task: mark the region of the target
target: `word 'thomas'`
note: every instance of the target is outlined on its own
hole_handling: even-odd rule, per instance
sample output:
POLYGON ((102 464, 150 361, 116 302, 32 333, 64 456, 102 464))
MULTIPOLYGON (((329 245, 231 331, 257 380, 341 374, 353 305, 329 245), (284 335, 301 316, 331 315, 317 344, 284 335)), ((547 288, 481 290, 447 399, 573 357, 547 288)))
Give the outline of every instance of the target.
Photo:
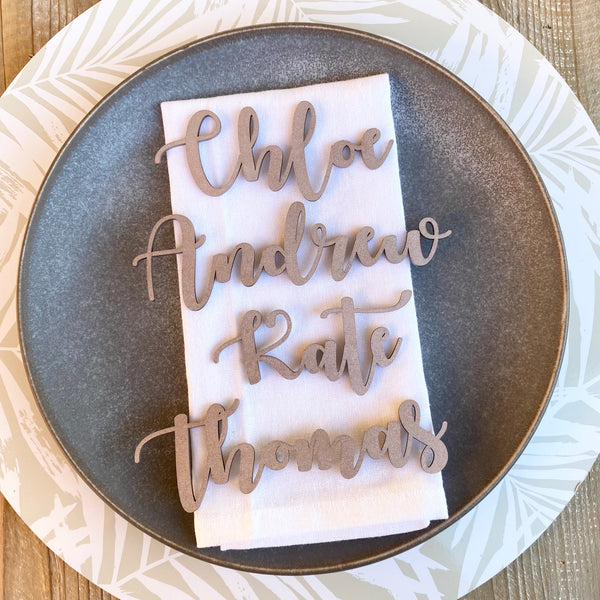
POLYGON ((337 461, 342 476, 347 479, 355 477, 359 471, 366 455, 375 460, 387 457, 390 463, 397 468, 404 467, 410 458, 415 441, 423 445, 419 460, 421 468, 428 473, 439 473, 446 465, 448 458, 447 448, 441 439, 447 428, 447 423, 443 422, 437 435, 420 427, 420 408, 417 402, 407 399, 398 406, 398 421, 389 422, 386 426, 371 426, 365 431, 360 445, 349 435, 341 435, 332 440, 324 429, 315 430, 309 439, 299 439, 290 443, 278 440, 264 444, 258 457, 255 447, 248 443, 237 444, 225 455, 223 449, 226 441, 229 417, 234 414, 239 404, 237 398, 228 410, 218 404, 212 404, 207 410, 204 419, 190 423, 186 414, 180 414, 175 417, 173 426, 150 434, 139 443, 135 451, 134 462, 139 463, 141 450, 146 443, 155 438, 173 432, 175 447, 177 482, 180 501, 185 512, 194 512, 199 508, 210 480, 217 484, 227 484, 235 462, 239 468, 237 478, 240 491, 247 494, 257 487, 265 467, 275 471, 283 469, 294 459, 300 472, 310 471, 315 464, 322 470, 330 469, 337 461), (205 462, 200 467, 200 475, 194 485, 192 481, 191 454, 189 429, 202 428, 201 442, 204 447, 205 462))

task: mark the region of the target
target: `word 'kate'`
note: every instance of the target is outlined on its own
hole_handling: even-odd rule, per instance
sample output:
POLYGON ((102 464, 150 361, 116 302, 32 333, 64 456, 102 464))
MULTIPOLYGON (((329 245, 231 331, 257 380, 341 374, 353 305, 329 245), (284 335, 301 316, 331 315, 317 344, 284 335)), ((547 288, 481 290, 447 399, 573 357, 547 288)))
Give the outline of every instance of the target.
POLYGON ((347 371, 354 392, 359 395, 365 395, 372 382, 376 366, 387 367, 394 361, 400 349, 402 338, 396 338, 388 355, 384 348, 384 342, 389 336, 389 330, 384 327, 378 327, 372 331, 370 339, 371 360, 367 375, 363 376, 359 359, 359 339, 357 335, 356 320, 356 313, 381 313, 395 311, 407 304, 412 294, 410 290, 404 290, 396 304, 390 307, 368 309, 355 307, 353 299, 349 297, 342 298, 340 307, 325 310, 321 314, 321 318, 326 318, 332 314, 341 314, 343 331, 343 351, 338 365, 338 343, 334 340, 327 340, 324 344, 312 343, 304 349, 298 369, 293 369, 280 359, 267 353, 281 345, 290 336, 292 324, 288 313, 283 310, 276 310, 268 313, 264 319, 264 324, 270 328, 274 327, 278 316, 283 317, 286 323, 286 329, 279 339, 265 347, 257 349, 255 334, 263 323, 263 315, 257 310, 247 311, 242 318, 239 335, 219 346, 213 354, 213 362, 218 362, 221 352, 230 345, 240 342, 241 346, 242 362, 249 383, 256 384, 261 380, 260 363, 265 363, 271 367, 282 377, 288 380, 296 379, 304 369, 313 374, 323 371, 330 381, 336 381, 347 371))
POLYGON ((415 441, 424 445, 420 458, 420 466, 426 473, 438 473, 445 467, 448 459, 447 448, 441 439, 447 428, 447 423, 443 422, 438 433, 434 434, 420 427, 420 407, 414 400, 407 400, 399 404, 397 421, 388 422, 387 426, 371 426, 364 433, 360 447, 350 435, 340 435, 332 441, 326 431, 318 428, 309 439, 300 439, 290 443, 277 440, 267 443, 262 449, 258 462, 255 447, 248 443, 241 443, 233 447, 226 458, 223 453, 228 427, 228 419, 236 410, 240 401, 236 399, 229 410, 218 404, 211 405, 207 410, 204 419, 190 423, 186 414, 180 414, 175 417, 174 426, 149 434, 136 447, 134 461, 139 464, 141 448, 149 441, 165 434, 174 433, 177 484, 180 501, 185 512, 194 512, 199 508, 210 480, 217 484, 224 484, 228 481, 235 461, 239 468, 238 483, 240 491, 247 494, 257 487, 265 467, 275 471, 285 468, 294 459, 300 472, 310 471, 316 463, 320 470, 330 469, 338 460, 341 475, 348 480, 356 476, 366 455, 376 460, 386 457, 394 467, 401 468, 408 462, 415 441), (205 462, 201 467, 199 478, 193 484, 192 475, 189 429, 202 427, 205 462))
MULTIPOLYGON (((382 257, 392 264, 396 264, 408 257, 413 265, 422 266, 430 262, 435 254, 440 240, 450 235, 450 230, 441 234, 437 222, 431 218, 425 218, 420 221, 418 229, 407 232, 404 241, 396 235, 386 235, 379 240, 376 248, 368 248, 375 235, 374 229, 366 226, 359 229, 351 243, 350 235, 338 235, 328 238, 326 226, 320 222, 310 228, 310 239, 313 256, 307 271, 302 273, 299 264, 299 253, 305 232, 305 206, 299 202, 295 202, 289 207, 286 218, 282 245, 270 245, 263 249, 257 262, 257 251, 250 243, 238 243, 229 253, 219 253, 212 257, 200 294, 196 294, 196 252, 206 241, 206 235, 196 236, 192 222, 184 215, 168 215, 159 220, 154 226, 150 234, 146 252, 135 257, 132 265, 137 266, 141 260, 146 260, 146 277, 149 300, 154 301, 152 262, 154 257, 181 254, 181 291, 183 302, 188 309, 196 311, 204 307, 210 298, 215 281, 221 283, 228 282, 231 278, 235 263, 239 263, 241 283, 249 288, 256 283, 263 272, 271 276, 278 276, 285 272, 292 283, 301 287, 310 280, 321 261, 325 249, 330 248, 330 272, 333 279, 338 282, 344 279, 357 259, 365 267, 373 266, 382 257), (178 247, 161 250, 154 250, 155 239, 161 227, 171 221, 178 224, 181 241, 178 247), (428 253, 423 252, 422 239, 432 242, 428 253)), ((305 248, 303 255, 309 253, 305 248)))
POLYGON ((164 153, 173 147, 184 146, 187 163, 195 182, 202 192, 213 197, 222 195, 230 189, 240 173, 248 182, 257 181, 263 164, 268 156, 267 184, 271 190, 278 191, 284 186, 292 172, 301 193, 306 200, 317 201, 323 194, 329 181, 333 166, 344 169, 352 164, 356 153, 360 154, 365 165, 372 170, 379 168, 387 158, 394 141, 389 140, 381 156, 375 156, 374 144, 381 138, 381 131, 372 127, 364 133, 359 144, 345 140, 340 140, 331 145, 328 164, 319 189, 313 189, 307 170, 305 152, 314 132, 316 121, 316 110, 308 100, 298 103, 294 113, 291 135, 291 147, 286 161, 280 146, 270 145, 261 150, 257 158, 253 151, 259 132, 258 116, 252 107, 244 107, 239 113, 237 127, 238 146, 239 150, 237 159, 224 183, 215 185, 209 181, 202 162, 199 143, 216 138, 221 130, 221 121, 215 113, 209 110, 198 111, 188 121, 185 137, 167 144, 160 148, 155 157, 155 162, 159 164, 164 153), (203 132, 205 121, 212 122, 212 128, 203 132))

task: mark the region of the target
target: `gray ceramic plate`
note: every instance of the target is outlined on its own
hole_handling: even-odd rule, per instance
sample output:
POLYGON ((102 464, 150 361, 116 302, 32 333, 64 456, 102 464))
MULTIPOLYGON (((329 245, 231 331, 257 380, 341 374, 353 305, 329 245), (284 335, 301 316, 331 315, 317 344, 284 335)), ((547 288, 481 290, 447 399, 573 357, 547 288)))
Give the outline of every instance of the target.
POLYGON ((31 381, 48 423, 71 460, 94 489, 120 513, 167 544, 198 557, 231 567, 274 573, 300 574, 353 567, 397 553, 431 536, 466 512, 500 480, 528 441, 548 399, 561 355, 566 319, 566 273, 559 233, 543 185, 523 149, 496 114, 474 93, 434 63, 398 45, 357 32, 314 26, 272 26, 222 34, 182 49, 149 66, 123 84, 88 116, 60 153, 43 186, 29 226, 21 265, 19 300, 21 336, 31 381), (170 212, 166 164, 154 166, 153 154, 164 143, 159 107, 161 101, 295 86, 381 73, 390 73, 407 227, 414 228, 425 214, 454 231, 452 244, 444 245, 445 258, 413 273, 427 382, 437 431, 441 419, 450 421, 445 439, 451 458, 443 474, 451 519, 415 533, 354 541, 251 551, 195 549, 192 518, 179 507, 171 440, 149 444, 141 465, 133 464, 134 446, 148 433, 166 427, 174 414, 187 411, 184 357, 179 306, 174 268, 156 268, 157 302, 147 301, 144 270, 131 267, 132 258, 143 251, 154 221, 170 212))

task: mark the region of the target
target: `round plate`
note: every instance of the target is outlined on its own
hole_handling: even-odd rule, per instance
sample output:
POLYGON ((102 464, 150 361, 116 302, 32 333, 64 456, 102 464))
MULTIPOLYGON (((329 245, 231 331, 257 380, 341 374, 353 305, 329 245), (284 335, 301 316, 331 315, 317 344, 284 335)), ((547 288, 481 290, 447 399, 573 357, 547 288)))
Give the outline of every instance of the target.
POLYGON ((401 46, 371 36, 337 28, 298 25, 255 28, 215 36, 172 53, 127 80, 88 116, 60 153, 42 188, 30 224, 22 258, 19 291, 21 337, 33 387, 50 427, 77 468, 102 497, 140 528, 179 550, 218 564, 261 572, 297 574, 354 567, 405 550, 447 526, 475 504, 502 478, 530 437, 549 396, 561 354, 566 322, 566 274, 560 237, 544 187, 522 147, 491 108, 455 78, 429 60, 401 46), (147 433, 166 427, 173 414, 188 411, 179 299, 160 290, 177 288, 176 269, 156 269, 157 302, 147 301, 144 271, 131 267, 131 260, 145 248, 149 231, 158 218, 170 213, 167 167, 154 165, 153 156, 164 140, 159 107, 161 101, 290 87, 385 72, 390 74, 407 228, 415 228, 422 217, 430 215, 453 232, 453 243, 444 247, 445 258, 413 273, 425 371, 436 430, 443 419, 450 423, 445 439, 451 457, 443 475, 451 518, 419 532, 347 542, 244 551, 195 548, 192 518, 180 508, 176 487, 173 449, 167 440, 149 446, 142 464, 133 464, 134 447, 147 433))

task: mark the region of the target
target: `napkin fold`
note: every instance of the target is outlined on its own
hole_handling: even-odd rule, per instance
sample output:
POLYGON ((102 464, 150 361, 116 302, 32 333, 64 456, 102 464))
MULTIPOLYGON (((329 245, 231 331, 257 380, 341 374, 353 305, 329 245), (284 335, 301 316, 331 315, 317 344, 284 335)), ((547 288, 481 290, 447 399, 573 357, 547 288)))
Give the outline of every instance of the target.
MULTIPOLYGON (((341 298, 350 297, 357 308, 391 307, 405 290, 412 290, 409 261, 392 264, 383 258, 369 268, 355 260, 346 278, 335 282, 330 271, 332 248, 325 248, 313 277, 301 287, 291 282, 287 273, 272 276, 263 273, 254 286, 244 286, 235 267, 229 281, 215 283, 205 307, 192 312, 181 302, 191 421, 203 418, 208 406, 218 402, 227 408, 238 398, 238 409, 229 417, 224 455, 239 443, 251 443, 258 451, 273 440, 310 439, 314 430, 325 429, 331 437, 350 434, 359 445, 366 428, 398 420, 398 406, 408 398, 420 404, 422 428, 432 429, 414 301, 393 312, 355 314, 362 373, 368 372, 370 335, 378 326, 389 329, 389 351, 395 338, 402 338, 399 353, 389 367, 376 366, 372 383, 362 396, 353 389, 347 374, 332 382, 322 373, 303 372, 293 380, 285 379, 267 364, 260 364, 260 381, 251 384, 244 370, 240 342, 225 343, 239 336, 242 317, 247 311, 258 310, 264 317, 272 311, 285 310, 292 325, 288 338, 276 346, 286 327, 281 315, 272 329, 263 325, 256 331, 257 347, 275 346, 269 353, 296 370, 303 350, 310 344, 336 340, 340 355, 344 339, 340 313, 321 318, 321 312, 340 306, 341 298), (213 355, 218 347, 223 347, 216 364, 213 355)), ((318 188, 327 167, 331 145, 342 139, 358 144, 366 130, 378 127, 382 136, 374 145, 376 157, 381 155, 388 140, 394 140, 393 148, 380 168, 369 169, 357 151, 349 167, 333 167, 324 193, 318 200, 306 201, 293 174, 279 191, 270 190, 264 171, 255 182, 240 176, 223 195, 211 197, 202 192, 191 175, 184 146, 174 146, 167 151, 173 213, 187 216, 206 241, 196 250, 196 293, 205 287, 213 255, 228 253, 241 241, 251 244, 258 254, 269 245, 281 245, 286 218, 293 203, 301 202, 305 212, 305 231, 298 251, 302 273, 306 273, 317 250, 310 237, 312 225, 324 224, 329 238, 347 234, 351 245, 359 228, 370 225, 376 233, 371 248, 384 235, 406 236, 388 75, 383 75, 297 88, 162 103, 161 107, 166 143, 184 139, 189 119, 200 110, 210 110, 220 119, 221 133, 199 144, 204 170, 215 186, 229 177, 238 154, 238 116, 243 107, 252 106, 258 118, 258 135, 253 152, 274 144, 288 151, 294 112, 299 102, 311 102, 316 118, 314 132, 305 150, 307 169, 313 188, 318 188)), ((299 544, 394 534, 424 528, 433 520, 448 517, 441 474, 426 474, 420 467, 416 447, 407 465, 395 469, 388 460, 366 458, 356 477, 344 479, 335 463, 331 469, 300 472, 293 461, 280 471, 265 469, 253 493, 241 493, 234 472, 223 486, 210 482, 194 520, 198 547, 245 548, 299 544)), ((201 428, 192 429, 194 477, 201 477, 205 458, 201 428)), ((213 121, 203 124, 205 133, 213 121)))

